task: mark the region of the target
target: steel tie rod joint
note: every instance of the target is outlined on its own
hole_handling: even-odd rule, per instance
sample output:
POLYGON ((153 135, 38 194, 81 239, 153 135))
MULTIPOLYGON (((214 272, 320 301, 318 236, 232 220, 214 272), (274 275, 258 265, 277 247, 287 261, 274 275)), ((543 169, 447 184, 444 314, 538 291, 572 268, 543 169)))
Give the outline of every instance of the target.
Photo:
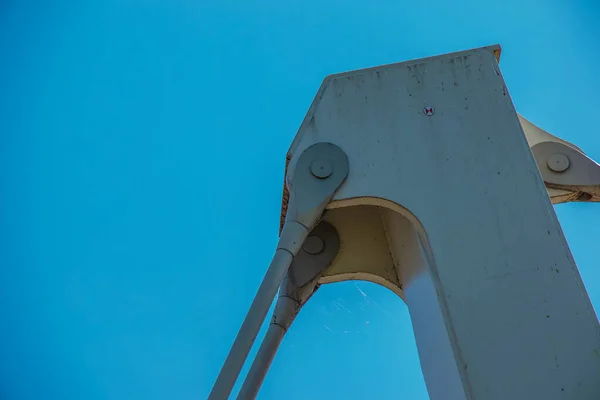
POLYGON ((340 248, 340 242, 338 234, 334 227, 325 221, 321 221, 310 234, 289 269, 279 291, 279 295, 270 325, 238 396, 237 400, 248 400, 255 399, 284 336, 302 307, 312 296, 319 287, 318 280, 326 269, 332 264, 340 248))
POLYGON ((553 204, 568 202, 600 202, 600 165, 585 154, 582 149, 567 141, 551 134, 533 124, 522 116, 518 115, 522 128, 553 204))
POLYGON ((348 175, 349 165, 347 156, 339 147, 331 143, 322 142, 311 145, 299 155, 295 170, 286 177, 286 182, 290 195, 288 210, 275 254, 233 344, 208 398, 210 400, 224 400, 228 399, 273 300, 294 258, 298 253, 309 234, 318 223, 327 205, 348 175))

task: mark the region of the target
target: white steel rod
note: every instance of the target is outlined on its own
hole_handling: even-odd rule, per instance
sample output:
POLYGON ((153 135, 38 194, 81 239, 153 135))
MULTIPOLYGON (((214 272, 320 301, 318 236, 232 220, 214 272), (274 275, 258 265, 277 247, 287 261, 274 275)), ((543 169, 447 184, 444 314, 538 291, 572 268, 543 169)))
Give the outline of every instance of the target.
POLYGON ((248 355, 282 281, 293 259, 308 233, 307 229, 300 224, 293 221, 289 223, 287 221, 282 231, 278 248, 240 329, 210 394, 207 400, 224 400, 228 399, 248 355))
POLYGON ((274 359, 286 332, 282 326, 275 324, 271 324, 255 358, 250 370, 237 397, 238 400, 251 400, 256 398, 264 380, 274 359))

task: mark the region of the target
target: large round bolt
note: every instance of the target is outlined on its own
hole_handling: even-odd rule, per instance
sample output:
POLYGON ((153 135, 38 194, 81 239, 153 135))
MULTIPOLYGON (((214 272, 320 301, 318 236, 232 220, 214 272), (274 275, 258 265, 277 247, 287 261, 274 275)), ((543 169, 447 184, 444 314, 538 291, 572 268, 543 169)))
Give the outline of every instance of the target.
POLYGON ((324 249, 324 243, 322 239, 320 237, 316 236, 308 236, 305 241, 302 247, 303 250, 307 253, 311 255, 316 255, 321 253, 324 249))
POLYGON ((317 160, 312 163, 310 168, 312 175, 320 179, 325 179, 332 175, 333 169, 332 165, 328 162, 323 160, 317 160))
POLYGON ((560 153, 556 153, 548 157, 547 164, 549 169, 555 172, 560 173, 566 171, 570 165, 570 161, 566 155, 560 153))

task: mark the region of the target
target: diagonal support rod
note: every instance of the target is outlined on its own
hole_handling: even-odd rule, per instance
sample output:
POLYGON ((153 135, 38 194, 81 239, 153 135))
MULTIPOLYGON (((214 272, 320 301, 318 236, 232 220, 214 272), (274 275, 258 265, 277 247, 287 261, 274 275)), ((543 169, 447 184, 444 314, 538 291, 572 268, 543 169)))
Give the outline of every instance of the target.
POLYGON ((323 220, 310 234, 288 271, 279 291, 279 295, 269 328, 240 391, 237 400, 248 400, 255 399, 284 337, 303 305, 309 300, 319 287, 318 280, 326 269, 332 264, 339 250, 340 244, 339 237, 334 227, 323 220))
POLYGON ((327 205, 348 175, 348 160, 346 154, 338 147, 330 143, 316 143, 300 154, 295 170, 287 177, 287 183, 290 193, 290 200, 288 212, 280 237, 276 252, 227 357, 207 400, 227 400, 231 392, 281 283, 296 255, 310 232, 319 221, 327 205))

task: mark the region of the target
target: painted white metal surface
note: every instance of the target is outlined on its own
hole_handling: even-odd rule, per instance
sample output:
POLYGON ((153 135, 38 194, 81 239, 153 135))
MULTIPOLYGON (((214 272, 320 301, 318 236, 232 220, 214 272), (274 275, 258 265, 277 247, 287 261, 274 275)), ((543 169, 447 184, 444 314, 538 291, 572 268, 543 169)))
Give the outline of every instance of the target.
POLYGON ((405 302, 408 307, 414 332, 421 365, 424 375, 427 376, 426 385, 431 398, 435 399, 460 400, 467 398, 463 388, 457 362, 453 353, 450 339, 444 323, 444 319, 436 291, 436 285, 427 262, 426 254, 413 224, 399 213, 386 209, 383 213, 383 219, 389 240, 390 251, 397 265, 403 287, 405 302))
POLYGON ((399 272, 396 268, 389 248, 389 244, 382 218, 382 210, 374 206, 358 206, 332 210, 324 218, 335 227, 340 237, 340 251, 334 263, 326 272, 319 282, 323 284, 351 280, 362 280, 374 282, 383 286, 403 297, 403 292, 401 286, 399 272))
MULTIPOLYGON (((332 209, 369 205, 384 208, 382 223, 387 234, 388 250, 395 265, 404 297, 410 311, 427 386, 432 399, 600 399, 600 329, 596 317, 556 217, 491 49, 487 48, 332 76, 325 80, 291 148, 290 170, 294 169, 297 156, 315 142, 331 142, 343 148, 350 161, 350 175, 328 208, 332 209), (422 112, 427 105, 435 108, 434 114, 422 112)), ((346 241, 343 229, 338 229, 342 244, 339 258, 331 269, 341 271, 344 251, 353 252, 356 246, 346 241)))

